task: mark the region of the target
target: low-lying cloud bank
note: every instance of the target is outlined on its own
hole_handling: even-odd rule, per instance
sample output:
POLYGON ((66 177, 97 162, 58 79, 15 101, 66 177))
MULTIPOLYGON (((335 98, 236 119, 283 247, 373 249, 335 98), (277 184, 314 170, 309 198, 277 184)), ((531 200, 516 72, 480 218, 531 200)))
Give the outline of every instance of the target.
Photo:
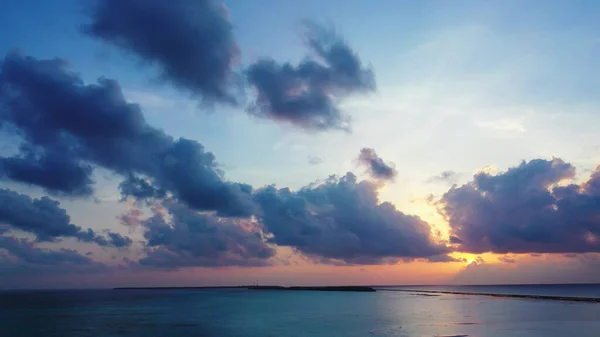
POLYGON ((8 277, 12 276, 27 275, 39 276, 45 274, 51 274, 90 273, 103 271, 107 268, 104 264, 97 262, 90 258, 81 254, 75 250, 69 249, 62 249, 54 250, 38 248, 34 243, 26 239, 20 239, 4 235, 0 235, 0 276, 8 277))
POLYGON ((101 246, 124 247, 131 245, 131 239, 109 231, 107 233, 107 237, 102 236, 90 229, 85 230, 78 226, 70 223, 70 218, 66 211, 60 205, 58 201, 45 197, 34 199, 26 195, 22 194, 6 189, 0 189, 0 224, 6 225, 5 231, 12 229, 34 234, 39 242, 47 241, 50 242, 58 240, 60 238, 75 238, 81 241, 95 243, 101 246))

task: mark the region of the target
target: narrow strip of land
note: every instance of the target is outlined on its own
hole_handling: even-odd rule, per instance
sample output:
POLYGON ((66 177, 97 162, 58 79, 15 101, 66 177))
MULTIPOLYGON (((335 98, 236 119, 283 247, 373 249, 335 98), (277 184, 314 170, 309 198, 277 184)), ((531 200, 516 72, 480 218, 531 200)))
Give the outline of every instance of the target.
POLYGON ((581 297, 559 296, 538 295, 524 294, 508 294, 486 293, 455 291, 422 290, 412 289, 397 289, 381 288, 377 288, 377 290, 382 291, 389 291, 406 292, 430 294, 441 294, 464 295, 473 295, 494 297, 509 298, 517 298, 526 299, 543 300, 566 301, 581 302, 600 303, 600 298, 592 297, 581 297))
POLYGON ((275 286, 214 286, 212 287, 126 287, 112 288, 115 290, 192 290, 215 289, 237 289, 260 290, 273 290, 296 291, 333 291, 356 292, 373 292, 377 291, 373 287, 359 286, 295 286, 291 287, 275 286))
POLYGON ((274 286, 252 286, 247 289, 254 290, 278 290, 301 291, 335 291, 358 292, 373 292, 377 291, 374 288, 365 286, 294 286, 290 287, 274 286))

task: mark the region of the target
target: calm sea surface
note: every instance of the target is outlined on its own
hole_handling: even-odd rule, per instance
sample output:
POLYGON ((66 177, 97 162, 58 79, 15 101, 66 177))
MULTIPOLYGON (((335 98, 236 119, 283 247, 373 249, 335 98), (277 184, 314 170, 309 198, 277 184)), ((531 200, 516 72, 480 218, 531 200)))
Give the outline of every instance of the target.
MULTIPOLYGON (((408 292, 380 291, 368 293, 293 291, 253 291, 241 289, 219 289, 215 290, 122 290, 24 291, 0 292, 0 336, 262 336, 429 336, 557 336, 600 337, 600 303, 587 303, 489 297, 474 295, 420 295, 408 292)), ((398 289, 413 289, 491 293, 563 296, 600 297, 600 286, 571 286, 497 286, 475 287, 398 287, 398 289)))

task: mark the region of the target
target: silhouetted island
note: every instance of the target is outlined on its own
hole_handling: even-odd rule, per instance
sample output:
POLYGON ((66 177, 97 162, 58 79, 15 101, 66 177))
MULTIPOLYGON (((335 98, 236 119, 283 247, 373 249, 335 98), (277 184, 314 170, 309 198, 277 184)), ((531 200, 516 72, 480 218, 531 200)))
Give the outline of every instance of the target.
POLYGON ((373 292, 377 291, 374 288, 365 286, 294 286, 290 287, 274 286, 249 286, 248 289, 253 290, 278 290, 301 291, 335 291, 358 292, 373 292))
POLYGON ((218 289, 233 289, 238 288, 253 290, 275 290, 298 291, 334 291, 357 292, 375 292, 375 288, 364 286, 295 286, 291 287, 275 286, 210 286, 208 287, 125 287, 113 288, 113 290, 187 290, 218 289))

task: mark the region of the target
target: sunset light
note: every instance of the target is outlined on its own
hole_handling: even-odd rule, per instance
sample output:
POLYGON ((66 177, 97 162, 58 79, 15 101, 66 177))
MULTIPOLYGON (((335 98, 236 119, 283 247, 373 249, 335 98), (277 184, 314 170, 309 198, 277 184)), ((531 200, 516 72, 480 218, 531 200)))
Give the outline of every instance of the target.
POLYGON ((450 336, 599 337, 600 331, 600 231, 600 0, 84 0, 0 0, 0 336, 136 336, 281 337, 450 336))

